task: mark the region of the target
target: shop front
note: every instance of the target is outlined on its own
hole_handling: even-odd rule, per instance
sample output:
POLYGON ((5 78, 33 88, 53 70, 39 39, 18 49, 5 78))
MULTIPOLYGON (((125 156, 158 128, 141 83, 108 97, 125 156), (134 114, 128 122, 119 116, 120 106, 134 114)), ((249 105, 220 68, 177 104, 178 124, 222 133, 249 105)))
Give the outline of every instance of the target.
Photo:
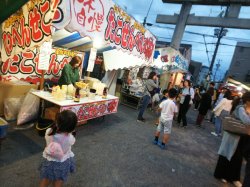
MULTIPOLYGON (((117 70, 134 66, 144 63, 152 63, 155 44, 156 39, 153 35, 111 1, 107 0, 101 1, 89 1, 87 4, 82 1, 72 1, 68 0, 62 1, 56 0, 52 1, 44 0, 42 1, 30 1, 24 5, 20 11, 13 15, 2 24, 2 47, 1 52, 3 61, 0 66, 2 82, 6 81, 21 80, 34 83, 43 88, 44 84, 44 80, 56 83, 61 74, 62 67, 70 61, 73 56, 80 56, 85 61, 87 61, 87 71, 92 72, 94 68, 96 59, 97 49, 91 45, 91 51, 88 59, 86 60, 85 52, 89 43, 100 39, 103 47, 111 46, 119 55, 120 59, 124 59, 127 56, 139 58, 139 61, 129 61, 131 64, 127 62, 109 60, 104 57, 105 70, 109 73, 117 70), (73 39, 62 35, 65 33, 73 35, 73 39), (63 45, 63 41, 68 41, 70 44, 63 45)), ((33 94, 41 98, 58 106, 59 111, 70 109, 77 114, 79 122, 108 114, 117 112, 119 98, 108 94, 107 97, 103 97, 101 90, 96 95, 83 93, 79 103, 74 103, 73 99, 67 100, 66 93, 63 97, 59 97, 43 90, 33 92, 33 94)), ((82 76, 82 66, 79 72, 82 79, 90 90, 95 86, 97 91, 99 83, 89 81, 86 81, 86 77, 82 76)), ((106 86, 111 87, 113 81, 107 80, 106 86)), ((60 87, 60 94, 63 90, 60 87)))

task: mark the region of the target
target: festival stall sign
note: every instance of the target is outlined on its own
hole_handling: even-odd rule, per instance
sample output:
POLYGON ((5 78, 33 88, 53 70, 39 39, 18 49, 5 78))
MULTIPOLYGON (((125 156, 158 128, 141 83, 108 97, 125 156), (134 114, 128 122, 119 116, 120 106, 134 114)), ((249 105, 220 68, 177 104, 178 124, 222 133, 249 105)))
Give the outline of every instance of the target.
POLYGON ((118 98, 113 98, 115 99, 109 99, 101 101, 91 102, 79 105, 63 106, 60 107, 60 111, 69 110, 73 111, 77 116, 78 122, 82 122, 95 118, 103 116, 109 114, 114 113, 118 112, 117 111, 119 100, 118 98))
MULTIPOLYGON (((35 48, 34 50, 30 50, 13 56, 13 58, 9 58, 5 61, 0 64, 0 80, 8 81, 13 80, 22 80, 34 83, 35 84, 39 83, 42 74, 42 70, 38 68, 39 64, 39 54, 35 48)), ((49 57, 48 69, 45 73, 46 79, 48 79, 52 80, 59 77, 63 68, 65 64, 69 63, 72 57, 76 56, 76 55, 81 57, 83 60, 84 54, 84 53, 76 51, 72 51, 64 49, 58 48, 53 48, 49 57)))
POLYGON ((54 13, 60 0, 31 0, 23 6, 18 12, 12 15, 12 16, 2 23, 2 32, 1 36, 2 42, 1 47, 2 45, 1 51, 2 61, 6 61, 7 59, 11 58, 15 55, 28 50, 29 49, 33 49, 41 45, 45 41, 49 41, 51 37, 51 23, 53 19, 54 13))
POLYGON ((90 0, 86 1, 80 0, 76 0, 72 1, 68 0, 64 0, 58 7, 56 15, 59 21, 52 24, 58 29, 66 28, 65 29, 71 32, 78 31, 82 37, 88 36, 93 40, 98 38, 106 42, 111 46, 128 54, 136 56, 141 59, 151 63, 153 59, 153 55, 155 47, 156 38, 147 30, 139 23, 132 18, 125 12, 121 8, 116 5, 110 0, 90 0), (65 11, 68 9, 64 6, 70 6, 70 11, 65 11))
POLYGON ((155 50, 155 58, 153 63, 152 66, 159 68, 157 69, 162 69, 163 71, 176 72, 186 72, 188 71, 188 67, 189 65, 188 60, 183 57, 180 52, 170 47, 166 47, 168 48, 160 48, 155 50))

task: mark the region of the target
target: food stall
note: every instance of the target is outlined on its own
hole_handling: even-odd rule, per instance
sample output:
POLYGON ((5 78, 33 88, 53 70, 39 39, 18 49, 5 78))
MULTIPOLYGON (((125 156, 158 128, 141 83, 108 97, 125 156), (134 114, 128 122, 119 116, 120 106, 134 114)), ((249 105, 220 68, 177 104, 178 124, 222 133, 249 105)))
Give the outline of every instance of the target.
POLYGON ((170 83, 173 86, 178 86, 183 78, 183 74, 187 72, 188 71, 189 63, 188 59, 187 59, 178 51, 170 47, 165 47, 167 48, 159 48, 155 50, 155 54, 156 52, 158 54, 154 60, 154 61, 153 65, 157 67, 162 72, 160 81, 161 85, 159 85, 163 88, 168 88, 170 83))
POLYGON ((221 87, 221 88, 225 87, 231 91, 233 96, 242 96, 245 92, 250 91, 250 85, 245 84, 247 83, 241 82, 240 82, 234 79, 229 77, 229 79, 228 77, 226 81, 221 87))
MULTIPOLYGON (((84 59, 83 47, 81 47, 76 39, 84 41, 87 46, 90 40, 101 39, 104 46, 110 46, 119 53, 121 58, 125 55, 133 56, 143 60, 148 64, 152 62, 154 49, 156 40, 154 36, 110 0, 84 2, 79 0, 75 1, 66 0, 62 1, 56 0, 52 1, 46 0, 40 1, 30 1, 22 7, 20 11, 12 16, 2 24, 2 47, 1 51, 2 55, 1 72, 2 70, 1 80, 6 81, 15 78, 17 79, 30 80, 42 86, 41 78, 44 76, 52 78, 58 78, 64 65, 69 62, 72 56, 81 54, 84 59), (64 40, 68 40, 76 45, 67 49, 57 48, 63 46, 61 40, 57 40, 53 41, 54 36, 67 32, 74 36, 73 40, 65 36, 64 40), (46 41, 48 45, 43 46, 46 41), (52 29, 51 25, 57 29, 52 29)), ((106 99, 96 94, 94 98, 86 97, 81 98, 80 102, 76 103, 72 100, 62 99, 58 99, 50 93, 42 91, 36 91, 32 93, 41 98, 58 106, 60 111, 68 109, 72 110, 77 114, 79 122, 112 113, 117 112, 118 98, 108 94, 106 99)), ((127 67, 126 63, 111 62, 110 60, 104 60, 106 72, 119 68, 127 67)), ((94 52, 91 54, 88 63, 88 70, 93 69, 93 63, 96 53, 96 49, 92 48, 94 52)))

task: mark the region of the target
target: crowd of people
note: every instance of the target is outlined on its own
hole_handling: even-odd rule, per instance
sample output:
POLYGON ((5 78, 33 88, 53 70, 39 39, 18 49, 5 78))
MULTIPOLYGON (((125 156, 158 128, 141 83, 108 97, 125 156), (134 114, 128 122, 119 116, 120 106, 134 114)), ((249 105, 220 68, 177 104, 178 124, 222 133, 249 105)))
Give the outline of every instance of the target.
MULTIPOLYGON (((194 110, 198 110, 195 126, 202 127, 204 118, 208 119, 215 124, 215 132, 210 133, 214 135, 222 138, 221 144, 218 152, 219 156, 214 173, 214 177, 225 183, 229 182, 233 183, 236 187, 250 187, 250 136, 245 136, 225 131, 222 128, 222 119, 226 116, 231 115, 239 120, 246 125, 250 125, 250 92, 245 92, 242 97, 232 97, 231 91, 223 87, 218 95, 214 87, 214 83, 210 83, 208 90, 201 88, 193 88, 189 80, 185 80, 177 87, 170 86, 169 89, 163 90, 163 94, 161 98, 158 102, 157 113, 157 127, 154 136, 153 144, 157 145, 163 150, 167 149, 172 129, 173 121, 177 114, 177 123, 179 127, 186 128, 188 124, 186 115, 193 103, 194 105, 194 110), (245 176, 244 176, 243 185, 240 181, 240 175, 243 159, 246 160, 245 176), (163 133, 162 141, 159 140, 161 132, 163 133)), ((44 159, 40 167, 41 182, 39 186, 44 187, 52 183, 55 186, 62 186, 67 179, 68 175, 75 170, 74 154, 71 150, 71 146, 75 143, 74 131, 77 123, 77 118, 74 112, 66 110, 58 114, 56 119, 55 124, 52 128, 47 129, 45 136, 46 144, 43 154, 44 159)), ((148 78, 144 83, 145 91, 142 97, 137 120, 139 122, 145 122, 143 115, 149 104, 159 88, 158 76, 155 72, 151 72, 148 78)))
MULTIPOLYGON (((186 115, 193 103, 194 105, 194 110, 198 110, 198 113, 195 124, 198 128, 204 126, 203 122, 205 118, 214 124, 214 130, 211 134, 218 137, 222 137, 220 148, 218 152, 219 156, 217 164, 214 173, 214 177, 225 183, 229 182, 233 183, 236 187, 250 187, 250 136, 245 136, 228 132, 222 130, 222 122, 223 118, 230 115, 238 119, 246 125, 250 125, 250 92, 245 92, 242 97, 237 96, 233 96, 231 91, 224 86, 219 92, 215 89, 215 85, 212 81, 207 89, 200 87, 192 88, 190 80, 185 80, 176 88, 171 87, 163 91, 162 99, 158 102, 158 112, 160 112, 156 123, 157 127, 154 136, 153 144, 157 145, 162 149, 167 149, 172 127, 173 120, 177 114, 176 120, 179 127, 187 128, 187 122, 186 115), (243 158, 247 161, 243 185, 240 181, 240 174, 243 158), (163 138, 161 142, 159 141, 160 133, 163 132, 163 138)), ((145 110, 154 96, 154 90, 160 87, 156 72, 151 72, 148 79, 145 84, 145 93, 142 100, 142 103, 137 120, 140 122, 145 122, 145 119, 142 117, 145 110)))

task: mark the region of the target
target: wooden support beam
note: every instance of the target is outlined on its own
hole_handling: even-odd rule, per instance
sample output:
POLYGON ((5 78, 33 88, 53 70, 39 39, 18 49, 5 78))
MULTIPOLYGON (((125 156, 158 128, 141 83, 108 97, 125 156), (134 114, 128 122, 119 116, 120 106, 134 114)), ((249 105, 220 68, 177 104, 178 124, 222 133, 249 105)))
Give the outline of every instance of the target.
MULTIPOLYGON (((187 20, 186 25, 203 26, 220 27, 231 28, 246 29, 250 29, 250 19, 229 18, 224 17, 224 18, 215 17, 211 17, 197 16, 189 15, 187 20)), ((169 15, 164 15, 158 14, 156 19, 156 23, 171 24, 177 24, 178 19, 178 15, 171 16, 169 15)))

